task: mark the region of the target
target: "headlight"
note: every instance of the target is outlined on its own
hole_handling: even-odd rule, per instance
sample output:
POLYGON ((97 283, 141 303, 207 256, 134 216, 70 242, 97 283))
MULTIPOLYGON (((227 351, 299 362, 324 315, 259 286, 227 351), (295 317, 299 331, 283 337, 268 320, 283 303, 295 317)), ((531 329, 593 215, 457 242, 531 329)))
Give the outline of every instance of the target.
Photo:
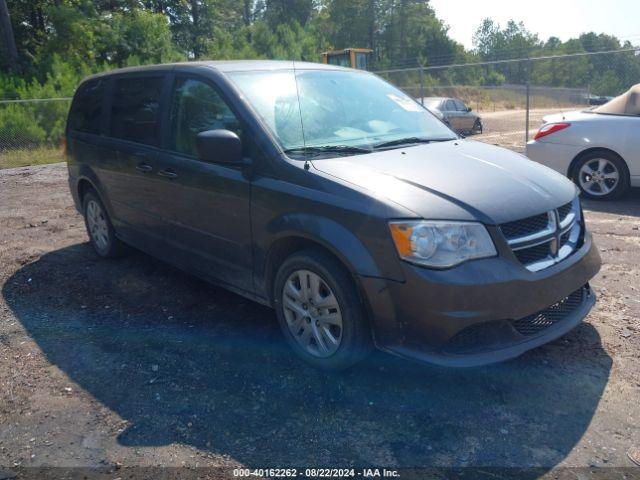
POLYGON ((449 268, 468 260, 496 256, 497 254, 494 244, 486 229, 482 224, 469 222, 431 221, 399 221, 389 223, 392 236, 397 250, 401 258, 410 262, 434 268, 449 268))

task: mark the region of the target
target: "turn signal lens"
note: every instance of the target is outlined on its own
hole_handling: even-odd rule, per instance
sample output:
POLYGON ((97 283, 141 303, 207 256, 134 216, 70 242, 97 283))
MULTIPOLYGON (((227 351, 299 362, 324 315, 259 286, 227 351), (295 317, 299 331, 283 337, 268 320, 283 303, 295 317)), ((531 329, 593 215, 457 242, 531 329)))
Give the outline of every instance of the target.
POLYGON ((542 126, 534 138, 536 140, 552 134, 570 127, 571 123, 553 123, 542 126))
POLYGON ((410 238, 412 233, 412 229, 409 225, 400 223, 391 223, 390 226, 391 233, 395 244, 398 251, 401 257, 406 256, 411 254, 411 242, 410 238))

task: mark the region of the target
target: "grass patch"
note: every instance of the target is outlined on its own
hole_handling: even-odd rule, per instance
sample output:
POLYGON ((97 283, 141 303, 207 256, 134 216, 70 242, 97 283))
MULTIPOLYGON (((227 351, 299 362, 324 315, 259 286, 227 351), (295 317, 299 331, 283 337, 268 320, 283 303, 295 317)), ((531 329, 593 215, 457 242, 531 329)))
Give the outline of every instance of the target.
POLYGON ((35 147, 37 148, 0 151, 0 169, 12 168, 25 166, 55 163, 65 161, 65 157, 60 147, 35 147))

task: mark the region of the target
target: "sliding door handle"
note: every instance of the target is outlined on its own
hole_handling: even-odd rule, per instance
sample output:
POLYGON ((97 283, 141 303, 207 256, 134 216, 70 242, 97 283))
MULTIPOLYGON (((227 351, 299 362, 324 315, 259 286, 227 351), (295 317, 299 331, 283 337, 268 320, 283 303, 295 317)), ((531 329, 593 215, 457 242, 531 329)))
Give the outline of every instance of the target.
POLYGON ((153 168, 151 165, 144 163, 140 163, 136 165, 136 169, 144 173, 149 172, 153 170, 153 168))
POLYGON ((158 176, 159 175, 166 178, 173 179, 177 178, 178 174, 174 171, 170 169, 163 169, 158 172, 158 176))

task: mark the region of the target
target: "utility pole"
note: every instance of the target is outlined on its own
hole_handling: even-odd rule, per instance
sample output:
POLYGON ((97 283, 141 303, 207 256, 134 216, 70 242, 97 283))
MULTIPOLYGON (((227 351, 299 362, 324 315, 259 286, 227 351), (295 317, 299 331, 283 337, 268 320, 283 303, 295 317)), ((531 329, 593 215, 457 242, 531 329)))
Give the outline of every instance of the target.
POLYGON ((14 72, 18 72, 18 54, 14 35, 9 12, 6 0, 0 0, 0 28, 5 47, 7 54, 9 64, 8 66, 10 71, 14 72))

